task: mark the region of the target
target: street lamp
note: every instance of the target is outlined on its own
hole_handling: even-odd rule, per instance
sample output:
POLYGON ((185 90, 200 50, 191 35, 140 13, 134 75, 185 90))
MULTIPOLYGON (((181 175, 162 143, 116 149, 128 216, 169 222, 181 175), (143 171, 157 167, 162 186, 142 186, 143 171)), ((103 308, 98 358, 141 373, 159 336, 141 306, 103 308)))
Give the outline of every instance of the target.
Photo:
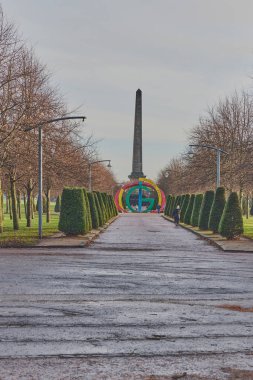
POLYGON ((226 155, 229 154, 225 151, 221 149, 214 146, 202 144, 189 144, 190 150, 187 154, 192 155, 195 153, 194 152, 192 148, 195 147, 205 148, 216 151, 216 188, 220 186, 220 169, 221 153, 226 155))
POLYGON ((111 160, 99 160, 95 161, 89 162, 88 167, 89 165, 89 190, 91 193, 92 189, 92 171, 91 169, 93 164, 105 162, 109 162, 108 163, 107 167, 109 168, 113 167, 111 165, 111 160))
POLYGON ((48 124, 66 120, 82 119, 83 122, 86 118, 85 116, 66 116, 68 117, 63 117, 42 121, 41 123, 25 128, 24 131, 27 132, 32 130, 38 128, 39 133, 38 134, 38 166, 39 170, 38 177, 38 216, 39 220, 38 227, 38 231, 39 239, 42 239, 42 217, 43 213, 42 200, 42 190, 43 186, 42 179, 42 155, 43 151, 42 142, 42 128, 43 126, 48 124))

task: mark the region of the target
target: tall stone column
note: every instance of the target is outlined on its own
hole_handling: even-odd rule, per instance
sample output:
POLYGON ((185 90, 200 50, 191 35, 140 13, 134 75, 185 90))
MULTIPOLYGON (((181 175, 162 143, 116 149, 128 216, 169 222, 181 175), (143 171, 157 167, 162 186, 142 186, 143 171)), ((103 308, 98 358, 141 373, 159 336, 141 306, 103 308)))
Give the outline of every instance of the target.
POLYGON ((130 180, 137 179, 140 177, 145 177, 142 171, 142 92, 139 88, 136 92, 135 114, 134 132, 133 149, 132 169, 132 173, 128 176, 130 180))

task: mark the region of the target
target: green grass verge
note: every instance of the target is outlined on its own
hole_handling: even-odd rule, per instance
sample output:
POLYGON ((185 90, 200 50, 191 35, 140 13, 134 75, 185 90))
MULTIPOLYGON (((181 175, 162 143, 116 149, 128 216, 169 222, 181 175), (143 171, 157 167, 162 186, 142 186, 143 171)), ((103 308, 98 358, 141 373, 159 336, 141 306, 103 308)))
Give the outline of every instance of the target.
MULTIPOLYGON (((36 212, 32 221, 32 227, 26 227, 26 220, 23 207, 22 210, 22 217, 19 221, 19 225, 20 229, 14 232, 12 222, 7 214, 4 215, 4 230, 2 234, 0 234, 0 247, 9 247, 26 246, 30 246, 36 244, 38 240, 38 213, 36 212)), ((44 237, 52 235, 58 232, 59 213, 54 213, 54 202, 51 205, 51 219, 50 223, 46 223, 46 217, 47 216, 43 215, 43 235, 44 237)))
POLYGON ((253 240, 253 218, 251 215, 247 220, 246 217, 243 217, 244 231, 244 236, 250 238, 252 238, 253 240))

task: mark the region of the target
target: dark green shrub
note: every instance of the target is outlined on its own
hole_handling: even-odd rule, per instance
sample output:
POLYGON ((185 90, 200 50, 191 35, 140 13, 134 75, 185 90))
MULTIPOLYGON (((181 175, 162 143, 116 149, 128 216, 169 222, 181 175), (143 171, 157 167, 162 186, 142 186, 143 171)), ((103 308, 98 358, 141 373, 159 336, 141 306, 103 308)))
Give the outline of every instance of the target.
POLYGON ((99 226, 99 220, 98 211, 96 206, 95 197, 93 193, 91 192, 87 192, 87 194, 89 202, 91 217, 92 223, 92 227, 93 229, 97 229, 99 226))
POLYGON ((109 211, 107 201, 107 194, 103 192, 101 194, 102 200, 104 204, 105 212, 105 217, 106 223, 110 218, 109 211))
POLYGON ((86 221, 88 230, 89 232, 92 228, 92 222, 90 206, 88 197, 87 192, 85 188, 83 188, 84 196, 85 211, 86 221))
MULTIPOLYGON (((47 200, 45 195, 43 193, 42 197, 43 211, 43 213, 46 213, 47 211, 47 200)), ((38 210, 38 199, 37 197, 36 210, 37 212, 38 210)))
POLYGON ((105 224, 107 220, 106 217, 106 213, 105 206, 103 201, 102 194, 100 192, 96 192, 98 199, 101 212, 102 225, 104 225, 105 224))
POLYGON ((203 198, 203 194, 197 194, 195 197, 194 201, 192 214, 191 219, 191 223, 190 223, 193 227, 197 227, 199 222, 199 216, 202 202, 203 198))
POLYGON ((189 200, 187 209, 185 213, 184 219, 184 223, 190 225, 191 223, 191 219, 193 208, 193 206, 195 198, 195 194, 193 194, 190 196, 190 200, 189 200))
POLYGON ((244 232, 243 225, 243 221, 241 208, 239 202, 238 196, 236 192, 232 192, 229 196, 225 206, 223 212, 219 226, 219 232, 222 236, 227 238, 228 239, 233 239, 239 237, 244 232))
POLYGON ((164 215, 168 216, 169 215, 169 211, 172 197, 173 196, 169 194, 166 199, 166 205, 164 211, 164 215))
POLYGON ((109 197, 112 209, 113 214, 112 215, 112 216, 116 216, 118 215, 118 211, 116 205, 114 201, 114 199, 112 195, 109 196, 109 197))
POLYGON ((184 198, 184 199, 181 210, 180 217, 180 221, 182 222, 184 221, 184 217, 189 203, 190 198, 190 194, 186 194, 184 198))
POLYGON ((85 234, 88 230, 87 222, 86 221, 84 195, 82 188, 67 188, 67 187, 63 189, 62 196, 61 210, 60 214, 59 223, 59 230, 63 232, 68 235, 77 235, 81 234, 81 235, 85 234))
POLYGON ((208 228, 209 219, 210 213, 214 198, 214 191, 210 190, 211 191, 206 191, 204 195, 200 211, 199 220, 199 228, 202 230, 207 230, 208 228))
POLYGON ((209 220, 209 224, 208 226, 209 230, 213 231, 213 233, 218 233, 219 227, 219 225, 226 202, 225 197, 225 189, 222 187, 218 187, 216 190, 215 194, 214 199, 210 213, 209 220))
POLYGON ((185 197, 185 194, 183 194, 182 196, 181 194, 180 208, 181 210, 182 208, 185 197))
POLYGON ((176 197, 174 205, 174 209, 179 205, 180 207, 180 204, 181 196, 180 195, 176 196, 176 197))
POLYGON ((97 210, 98 214, 99 227, 103 226, 104 222, 103 224, 103 219, 102 212, 99 200, 98 201, 98 196, 96 192, 93 192, 94 197, 97 210))
POLYGON ((55 206, 54 211, 56 212, 60 212, 61 202, 61 197, 59 194, 57 197, 55 206))
POLYGON ((172 196, 171 203, 169 211, 169 216, 172 217, 172 215, 175 205, 176 197, 174 196, 172 196))

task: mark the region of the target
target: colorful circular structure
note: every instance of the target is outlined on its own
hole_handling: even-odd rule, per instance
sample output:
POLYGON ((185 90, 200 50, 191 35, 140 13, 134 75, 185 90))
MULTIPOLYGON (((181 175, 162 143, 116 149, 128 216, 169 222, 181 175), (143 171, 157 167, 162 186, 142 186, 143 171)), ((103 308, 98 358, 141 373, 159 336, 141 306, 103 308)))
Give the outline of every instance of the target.
POLYGON ((118 211, 125 213, 130 212, 154 212, 163 211, 166 201, 164 193, 152 180, 145 178, 139 178, 139 180, 129 182, 123 185, 117 192, 115 196, 115 203, 117 207, 118 211), (137 194, 138 198, 137 209, 134 209, 131 203, 130 199, 133 194, 137 194), (154 211, 155 198, 157 201, 156 209, 154 211), (156 197, 150 195, 155 192, 156 197), (149 196, 144 197, 144 193, 149 196), (123 197, 124 201, 125 205, 123 205, 123 197))

